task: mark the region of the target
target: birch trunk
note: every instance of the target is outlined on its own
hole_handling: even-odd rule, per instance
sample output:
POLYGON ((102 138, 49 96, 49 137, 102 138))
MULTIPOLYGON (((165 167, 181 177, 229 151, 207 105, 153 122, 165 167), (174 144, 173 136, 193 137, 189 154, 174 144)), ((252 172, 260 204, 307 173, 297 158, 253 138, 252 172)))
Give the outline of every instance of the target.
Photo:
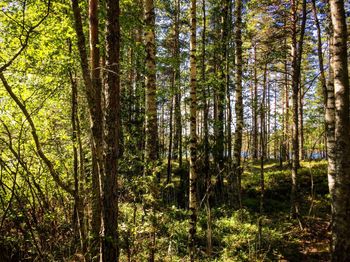
POLYGON ((332 261, 350 261, 350 219, 350 153, 349 112, 349 80, 347 54, 347 32, 346 19, 344 7, 344 2, 341 0, 330 0, 331 16, 333 31, 333 39, 332 62, 334 78, 335 112, 335 147, 336 169, 333 199, 334 214, 333 217, 333 246, 332 261))

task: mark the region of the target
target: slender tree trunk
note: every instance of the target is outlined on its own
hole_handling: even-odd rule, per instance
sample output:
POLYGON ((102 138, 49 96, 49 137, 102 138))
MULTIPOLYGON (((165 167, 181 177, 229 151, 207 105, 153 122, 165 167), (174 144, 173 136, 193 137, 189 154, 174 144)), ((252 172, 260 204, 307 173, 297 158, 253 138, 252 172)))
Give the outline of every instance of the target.
POLYGON ((293 131, 294 129, 292 140, 293 151, 292 166, 292 178, 291 201, 291 213, 294 217, 294 215, 299 216, 298 199, 298 176, 297 172, 299 167, 299 131, 298 133, 299 125, 298 109, 299 97, 300 73, 302 51, 306 20, 306 0, 303 0, 303 14, 301 27, 299 31, 300 31, 299 41, 297 41, 297 34, 298 8, 296 0, 291 0, 292 4, 292 71, 292 92, 293 114, 293 131))
POLYGON ((223 0, 222 16, 221 17, 221 47, 222 51, 220 64, 221 62, 220 68, 221 80, 219 92, 218 97, 218 126, 219 126, 217 142, 218 154, 218 160, 221 171, 224 165, 224 124, 225 126, 224 119, 225 95, 226 88, 227 84, 227 66, 226 62, 227 52, 227 39, 228 39, 227 20, 228 4, 227 0, 223 0))
POLYGON ((227 157, 229 165, 230 166, 231 166, 232 156, 232 130, 231 126, 232 122, 231 96, 230 77, 230 65, 231 65, 229 57, 230 48, 230 44, 232 37, 232 3, 230 0, 226 0, 225 4, 227 5, 226 16, 226 25, 223 29, 228 31, 226 39, 226 55, 225 53, 226 65, 226 102, 227 118, 226 122, 227 136, 227 157))
POLYGON ((103 124, 102 101, 102 91, 98 67, 99 67, 98 36, 97 2, 93 0, 89 3, 90 29, 90 45, 91 69, 95 69, 90 71, 88 62, 88 58, 85 43, 86 43, 83 28, 79 6, 77 0, 72 0, 72 7, 74 15, 75 26, 78 42, 77 44, 80 57, 80 62, 82 70, 86 96, 87 97, 90 119, 90 126, 92 137, 92 192, 92 238, 93 236, 91 251, 93 257, 99 257, 99 237, 101 225, 101 199, 100 194, 101 184, 101 180, 104 174, 103 149, 103 124))
POLYGON ((300 143, 299 150, 299 160, 303 160, 305 159, 304 140, 304 110, 303 106, 304 102, 304 95, 305 95, 302 87, 300 87, 299 92, 299 120, 300 118, 299 125, 299 139, 300 143))
MULTIPOLYGON (((287 139, 285 126, 286 122, 285 120, 286 116, 286 101, 285 97, 286 87, 284 86, 281 93, 282 98, 281 101, 282 112, 281 117, 282 131, 280 145, 280 165, 281 169, 283 167, 283 163, 286 159, 286 144, 285 140, 287 139)), ((282 79, 281 83, 283 81, 282 79)))
POLYGON ((145 18, 145 34, 146 56, 146 146, 145 151, 146 157, 146 161, 150 161, 154 163, 158 157, 158 131, 157 118, 156 95, 156 57, 155 34, 155 19, 154 4, 153 0, 144 0, 145 18))
POLYGON ((164 154, 165 148, 165 111, 165 102, 164 100, 161 106, 160 118, 159 121, 160 121, 159 126, 159 149, 158 147, 159 158, 162 159, 164 154))
POLYGON ((274 92, 274 133, 273 131, 274 135, 274 159, 277 160, 277 148, 279 143, 277 133, 277 87, 275 87, 274 92))
MULTIPOLYGON (((335 106, 334 83, 333 58, 333 37, 331 36, 329 40, 329 68, 328 83, 325 82, 326 88, 324 92, 325 112, 326 138, 327 151, 328 171, 327 169, 328 181, 328 185, 331 199, 332 225, 333 223, 335 210, 334 209, 335 186, 336 170, 336 155, 335 132, 335 106)), ((333 238, 331 244, 331 252, 333 249, 333 238)), ((331 34, 333 34, 332 24, 331 26, 331 34)), ((321 41, 321 38, 318 40, 321 41)), ((322 51, 322 47, 320 50, 322 51)))
MULTIPOLYGON (((146 118, 145 129, 145 134, 146 138, 145 145, 145 162, 146 166, 145 170, 147 174, 151 174, 153 169, 157 164, 156 162, 159 156, 159 147, 157 115, 156 82, 156 53, 155 30, 155 8, 153 0, 144 0, 144 12, 145 16, 144 23, 145 27, 144 36, 146 52, 146 61, 145 83, 146 87, 145 102, 145 114, 146 118)), ((153 262, 155 259, 156 248, 155 244, 156 240, 155 225, 155 207, 152 206, 151 216, 152 230, 150 237, 149 256, 148 261, 153 262)), ((156 175, 160 183, 160 172, 156 175)))
MULTIPOLYGON (((84 186, 86 181, 85 168, 85 154, 84 154, 82 138, 81 131, 80 118, 78 114, 78 109, 77 112, 75 119, 76 122, 77 136, 78 151, 79 157, 79 186, 78 184, 80 198, 82 199, 80 202, 82 210, 83 210, 83 216, 80 216, 83 221, 82 222, 82 226, 85 231, 85 241, 87 240, 86 237, 87 233, 89 229, 88 224, 88 217, 84 215, 88 213, 88 207, 85 203, 84 196, 85 198, 85 188, 84 186)), ((78 96, 78 92, 77 95, 76 100, 77 98, 77 104, 79 104, 78 96)), ((87 247, 88 243, 85 243, 86 247, 87 247)))
MULTIPOLYGON (((321 30, 317 14, 316 0, 312 0, 312 5, 315 22, 317 30, 317 47, 319 63, 320 76, 320 80, 322 87, 324 103, 325 117, 325 127, 327 151, 328 171, 328 182, 330 195, 333 201, 334 189, 335 173, 336 172, 335 167, 335 114, 334 85, 334 77, 332 61, 332 50, 333 42, 330 38, 329 45, 329 69, 328 84, 326 80, 323 59, 322 45, 321 30)), ((333 214, 333 207, 332 212, 333 214)))
POLYGON ((119 0, 106 0, 106 71, 106 105, 106 134, 105 141, 106 145, 105 160, 105 175, 103 181, 103 212, 104 236, 102 248, 102 256, 104 262, 119 261, 118 230, 118 183, 117 168, 118 151, 120 131, 120 79, 119 70, 120 42, 120 31, 119 16, 120 12, 119 5, 119 0))
POLYGON ((284 66, 285 68, 285 105, 284 132, 283 132, 285 137, 284 138, 284 149, 286 153, 286 159, 283 160, 288 160, 289 163, 290 159, 290 146, 289 148, 290 140, 289 120, 290 113, 289 100, 289 94, 290 90, 289 86, 288 71, 287 56, 286 54, 284 66))
POLYGON ((92 191, 93 195, 92 202, 92 257, 99 256, 99 239, 101 228, 101 191, 100 193, 102 179, 104 174, 103 151, 103 129, 102 94, 102 88, 100 72, 100 66, 99 39, 98 35, 99 33, 98 26, 99 28, 98 11, 98 0, 89 0, 89 31, 90 53, 90 65, 91 73, 90 73, 92 85, 94 90, 94 98, 90 98, 93 100, 93 116, 91 117, 92 123, 93 148, 92 152, 93 156, 92 161, 93 168, 92 179, 92 191))
POLYGON ((197 209, 197 194, 196 190, 197 184, 197 172, 196 167, 197 155, 197 151, 196 116, 197 99, 196 98, 197 75, 196 60, 196 32, 197 28, 196 23, 196 0, 191 0, 190 23, 191 27, 190 46, 190 97, 191 101, 190 108, 190 154, 189 193, 190 224, 189 237, 190 260, 191 262, 195 261, 196 253, 196 246, 195 248, 196 241, 195 237, 196 233, 197 209))
MULTIPOLYGON (((331 144, 334 143, 334 120, 332 123, 328 123, 327 118, 328 112, 328 91, 326 79, 325 74, 323 58, 322 47, 321 29, 317 13, 316 1, 312 0, 312 6, 315 23, 317 31, 317 48, 319 64, 320 76, 320 83, 321 81, 324 102, 325 118, 325 141, 327 154, 328 164, 328 171, 329 183, 334 175, 334 163, 335 161, 334 156, 334 152, 331 152, 331 156, 328 156, 328 144, 331 140, 330 144, 331 148, 335 148, 331 144)), ((332 94, 332 97, 330 97, 330 101, 332 104, 332 108, 331 119, 334 119, 334 96, 333 75, 331 62, 330 61, 329 72, 330 72, 329 77, 329 82, 331 86, 330 94, 332 94)), ((330 42, 329 47, 330 51, 332 45, 330 42)))
MULTIPOLYGON (((254 118, 254 81, 251 81, 249 86, 250 88, 250 99, 251 117, 251 131, 249 135, 248 146, 248 147, 250 150, 249 155, 250 153, 250 157, 254 160, 253 156, 254 156, 254 118)), ((253 68, 249 74, 253 77, 253 68)))
POLYGON ((350 261, 350 219, 350 153, 349 107, 349 80, 347 54, 347 30, 344 3, 342 0, 330 0, 330 5, 333 34, 332 62, 334 78, 335 112, 335 145, 336 169, 333 200, 334 213, 333 218, 333 246, 332 261, 350 261))
POLYGON ((258 115, 257 109, 258 103, 257 99, 258 97, 257 90, 258 86, 257 71, 257 53, 256 46, 257 44, 255 42, 254 47, 254 83, 253 102, 253 158, 255 161, 258 157, 258 119, 257 115, 258 115))
MULTIPOLYGON (((145 72, 145 66, 144 62, 143 57, 138 55, 136 58, 136 71, 135 82, 136 107, 135 112, 136 114, 138 135, 136 136, 138 139, 138 148, 141 153, 141 158, 144 162, 144 154, 143 154, 145 146, 145 126, 144 128, 145 120, 144 122, 145 114, 144 104, 145 98, 145 78, 143 73, 145 72)), ((136 42, 140 43, 144 43, 143 34, 144 36, 144 31, 141 25, 136 31, 135 38, 136 42)), ((142 20, 144 16, 143 0, 137 0, 137 5, 139 10, 139 14, 138 19, 142 20)))
POLYGON ((206 8, 206 0, 203 0, 202 5, 203 20, 202 43, 202 54, 201 69, 202 85, 203 85, 202 89, 204 94, 204 114, 203 118, 204 138, 204 159, 205 171, 204 169, 205 175, 207 189, 211 182, 210 174, 210 170, 209 155, 210 151, 209 144, 209 127, 208 123, 209 111, 209 103, 208 99, 209 95, 209 90, 207 86, 206 79, 206 8))
POLYGON ((180 14, 180 0, 176 0, 175 3, 175 25, 174 48, 174 52, 175 68, 174 66, 175 74, 175 108, 174 112, 175 116, 175 130, 174 149, 174 153, 179 162, 179 166, 182 167, 182 132, 181 109, 181 105, 180 70, 180 57, 179 38, 179 34, 180 30, 179 26, 180 14))
POLYGON ((206 0, 203 0, 202 3, 203 25, 202 36, 202 51, 201 72, 202 88, 204 96, 204 112, 203 116, 204 146, 204 172, 205 172, 206 198, 205 205, 207 217, 207 229, 206 227, 207 234, 207 253, 208 257, 211 257, 212 249, 212 227, 211 208, 210 204, 211 188, 211 180, 209 156, 210 152, 209 143, 209 126, 208 122, 209 114, 209 103, 208 99, 209 95, 209 89, 206 82, 206 30, 207 26, 206 17, 206 0))
MULTIPOLYGON (((172 154, 173 128, 173 109, 174 99, 173 95, 171 95, 170 106, 169 115, 170 113, 169 122, 169 142, 168 147, 167 166, 167 184, 171 183, 171 162, 172 154)), ((175 78, 175 74, 173 74, 172 81, 172 86, 174 87, 175 78)))
POLYGON ((265 125, 266 125, 265 121, 265 117, 266 103, 265 104, 266 96, 266 91, 268 83, 267 82, 267 64, 265 64, 264 71, 262 96, 260 110, 260 119, 261 123, 260 130, 260 145, 261 150, 260 161, 260 191, 261 189, 260 196, 260 211, 261 215, 263 213, 264 205, 265 182, 264 179, 264 161, 266 153, 265 151, 266 149, 266 140, 265 125))
POLYGON ((84 195, 82 191, 82 184, 81 180, 82 178, 79 174, 79 160, 78 155, 79 143, 78 138, 79 140, 78 133, 81 131, 78 131, 79 126, 78 123, 78 92, 76 80, 74 80, 73 75, 70 70, 69 73, 71 84, 71 108, 72 112, 71 114, 72 132, 73 154, 73 164, 74 184, 74 188, 76 212, 78 223, 79 236, 81 249, 82 253, 85 255, 87 249, 86 244, 86 229, 85 224, 84 205, 83 198, 84 200, 84 195))
POLYGON ((297 4, 294 2, 297 0, 292 0, 292 71, 293 69, 292 78, 292 94, 293 116, 293 125, 292 146, 293 150, 292 161, 292 178, 291 201, 291 214, 294 215, 299 213, 297 202, 297 193, 298 189, 297 172, 299 164, 299 153, 298 130, 298 102, 299 86, 298 82, 299 78, 297 70, 298 70, 297 65, 298 58, 297 56, 298 52, 297 47, 297 4))
POLYGON ((271 118, 270 113, 271 109, 270 98, 270 86, 268 82, 268 79, 266 79, 266 89, 267 94, 265 94, 266 114, 265 112, 267 124, 266 127, 266 131, 264 137, 266 141, 265 140, 266 150, 265 155, 266 159, 270 159, 270 144, 272 143, 269 143, 270 139, 271 129, 271 118))
POLYGON ((218 89, 215 93, 216 109, 214 129, 215 129, 215 141, 214 154, 215 162, 218 166, 218 173, 217 180, 216 184, 217 190, 221 195, 223 188, 223 180, 224 158, 224 148, 225 150, 224 141, 224 117, 225 95, 227 77, 226 74, 227 41, 227 17, 228 5, 227 0, 223 0, 222 6, 223 4, 221 19, 221 36, 220 49, 222 52, 219 56, 219 64, 218 66, 220 81, 218 89))
POLYGON ((242 16, 241 18, 242 10, 242 0, 236 0, 235 7, 236 25, 235 30, 236 62, 236 84, 236 88, 235 92, 236 98, 235 110, 236 114, 236 128, 234 144, 234 157, 233 162, 235 179, 237 179, 237 189, 239 206, 241 207, 241 174, 242 170, 241 165, 242 136, 243 132, 243 108, 242 85, 242 63, 243 65, 242 56, 242 36, 241 32, 242 28, 242 16))
MULTIPOLYGON (((127 83, 121 91, 121 95, 122 94, 124 89, 125 94, 124 97, 125 101, 124 104, 126 104, 127 112, 127 116, 125 117, 124 124, 122 120, 122 122, 121 126, 124 127, 125 132, 129 134, 131 133, 131 128, 133 124, 133 123, 135 123, 134 111, 135 113, 134 107, 136 103, 135 104, 134 87, 135 72, 134 59, 134 49, 133 47, 129 47, 127 52, 127 56, 129 67, 127 74, 128 76, 127 83)), ((123 144, 123 139, 121 138, 120 142, 122 146, 123 144)), ((133 146, 129 149, 133 150, 133 146)), ((122 153, 121 151, 121 157, 123 154, 122 153)), ((120 96, 123 97, 123 95, 120 96)), ((123 103, 123 101, 120 102, 123 103)))

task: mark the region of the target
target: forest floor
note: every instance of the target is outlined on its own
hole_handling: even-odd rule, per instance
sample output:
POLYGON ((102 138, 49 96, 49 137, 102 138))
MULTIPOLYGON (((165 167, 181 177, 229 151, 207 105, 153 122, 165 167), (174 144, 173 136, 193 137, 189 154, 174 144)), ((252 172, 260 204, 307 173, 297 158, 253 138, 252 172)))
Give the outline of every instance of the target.
MULTIPOLYGON (((219 197, 219 203, 213 196, 209 215, 205 202, 200 201, 201 205, 199 209, 197 223, 197 244, 199 261, 285 261, 296 262, 313 261, 321 262, 330 260, 329 244, 330 240, 330 210, 327 179, 327 166, 326 161, 302 161, 299 171, 300 199, 299 203, 300 219, 290 218, 290 209, 291 173, 289 165, 280 167, 278 161, 266 161, 264 169, 265 183, 264 206, 264 212, 260 215, 260 162, 245 161, 242 179, 242 210, 234 209, 219 197), (207 249, 208 236, 208 217, 211 217, 211 235, 212 249, 209 257, 207 249)), ((132 204, 125 204, 120 208, 122 219, 126 222, 125 231, 122 231, 122 238, 127 240, 128 246, 124 247, 122 253, 129 254, 129 261, 146 261, 149 244, 147 244, 149 233, 152 229, 152 216, 157 220, 155 225, 157 233, 156 246, 157 246, 156 261, 188 261, 188 212, 184 207, 188 204, 184 202, 182 207, 172 204, 159 204, 158 209, 151 217, 150 209, 132 204)), ((175 162, 173 169, 173 186, 179 199, 180 195, 186 202, 186 190, 178 190, 180 178, 175 162)), ((183 176, 187 175, 187 167, 183 167, 183 176)), ((221 196, 226 192, 220 192, 221 196)))
MULTIPOLYGON (((276 254, 279 261, 330 261, 330 254, 329 249, 331 236, 330 231, 330 210, 328 190, 326 171, 327 167, 325 161, 303 161, 299 170, 300 196, 300 220, 296 219, 290 219, 290 187, 291 183, 290 172, 290 168, 287 166, 280 167, 278 162, 272 161, 265 164, 265 216, 273 221, 271 222, 276 225, 276 230, 282 234, 282 240, 277 248, 280 254, 276 254)), ((254 213, 258 210, 257 196, 259 192, 260 163, 248 163, 242 180, 243 186, 243 202, 246 207, 254 213)))
MULTIPOLYGON (((277 161, 266 161, 264 165, 264 174, 265 188, 263 213, 260 213, 260 162, 244 161, 242 180, 242 209, 232 207, 233 200, 238 198, 228 194, 228 174, 225 174, 224 186, 222 192, 213 192, 209 201, 202 201, 206 191, 203 185, 204 172, 198 172, 202 182, 198 186, 200 197, 197 221, 196 243, 198 262, 260 262, 264 261, 317 262, 330 261, 329 245, 330 241, 330 205, 327 178, 327 162, 323 161, 302 161, 298 173, 300 190, 299 199, 300 219, 290 218, 291 169, 287 164, 281 167, 277 161), (208 249, 208 238, 212 243, 210 253, 208 249)), ((185 181, 188 176, 188 165, 185 161, 181 169, 174 160, 173 164, 172 183, 166 184, 166 160, 159 170, 161 181, 159 184, 157 173, 152 176, 125 176, 119 207, 120 261, 147 262, 152 249, 155 253, 155 262, 189 262, 188 249, 189 216, 188 205, 188 185, 181 185, 180 181, 185 181)), ((45 243, 53 243, 58 246, 50 249, 50 253, 46 254, 51 259, 41 260, 30 259, 16 261, 76 261, 72 257, 75 251, 71 248, 75 242, 60 242, 73 235, 70 230, 71 225, 63 215, 64 211, 56 209, 57 213, 47 218, 37 238, 45 243)), ((8 230, 13 230, 12 235, 0 238, 0 261, 7 261, 2 258, 1 244, 16 251, 29 237, 11 229, 13 225, 9 223, 8 230)), ((34 251, 23 250, 23 257, 38 257, 34 251)), ((215 181, 216 175, 212 169, 212 180, 215 181)))

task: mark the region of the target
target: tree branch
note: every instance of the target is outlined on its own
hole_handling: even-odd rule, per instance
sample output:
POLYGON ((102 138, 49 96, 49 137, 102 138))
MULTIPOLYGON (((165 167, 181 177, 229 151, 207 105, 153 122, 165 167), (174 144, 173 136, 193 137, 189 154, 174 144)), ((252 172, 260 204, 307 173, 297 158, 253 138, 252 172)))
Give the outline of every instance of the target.
POLYGON ((0 78, 6 90, 11 97, 15 102, 25 116, 30 126, 33 139, 34 139, 36 150, 39 156, 45 164, 49 170, 50 174, 54 180, 61 188, 74 197, 74 191, 70 185, 62 181, 60 177, 51 160, 48 159, 48 158, 43 151, 42 148, 37 132, 35 125, 30 115, 25 106, 19 99, 15 93, 13 91, 11 87, 8 83, 2 72, 0 70, 0 78))
MULTIPOLYGON (((43 23, 43 22, 48 16, 50 12, 51 2, 51 0, 49 0, 46 14, 33 26, 29 28, 26 34, 25 39, 23 44, 21 40, 21 47, 12 57, 9 61, 0 67, 0 71, 1 73, 9 67, 13 62, 24 50, 27 46, 29 41, 29 38, 31 34, 39 25, 43 23)), ((23 22, 23 26, 24 28, 24 24, 23 22)))

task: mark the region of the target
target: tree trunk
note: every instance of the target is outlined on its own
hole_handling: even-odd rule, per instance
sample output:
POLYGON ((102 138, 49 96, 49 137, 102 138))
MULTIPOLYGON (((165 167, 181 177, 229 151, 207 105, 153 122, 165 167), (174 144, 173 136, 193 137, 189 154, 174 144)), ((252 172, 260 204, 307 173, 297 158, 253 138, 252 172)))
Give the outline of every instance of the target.
POLYGON ((264 172, 264 161, 266 154, 265 149, 266 151, 266 140, 265 125, 266 125, 265 121, 265 117, 266 103, 265 104, 266 96, 266 91, 268 83, 267 82, 267 64, 265 64, 264 71, 262 96, 260 110, 260 120, 261 124, 260 129, 260 146, 261 150, 260 161, 260 191, 261 189, 260 196, 260 211, 261 215, 263 213, 264 205, 264 193, 265 189, 264 172))
POLYGON ((196 0, 191 0, 191 4, 190 23, 191 27, 190 46, 190 97, 191 101, 190 108, 190 162, 189 185, 189 198, 190 220, 189 240, 190 258, 191 262, 195 261, 196 254, 196 249, 195 247, 196 241, 195 237, 196 233, 197 209, 197 194, 196 190, 197 184, 197 172, 196 168, 197 154, 197 142, 196 127, 197 123, 196 118, 197 108, 196 89, 197 83, 196 76, 197 78, 196 57, 196 0))
POLYGON ((209 143, 209 126, 208 122, 209 114, 209 103, 208 99, 209 95, 209 88, 207 87, 206 78, 206 11, 205 7, 207 1, 203 0, 202 6, 203 20, 202 43, 202 57, 201 66, 202 88, 204 95, 204 114, 203 118, 204 138, 204 161, 205 171, 204 169, 205 175, 207 189, 210 184, 211 184, 210 169, 209 156, 210 152, 209 143))
POLYGON ((227 111, 226 126, 227 132, 226 130, 227 142, 227 157, 229 165, 230 166, 231 165, 232 157, 232 131, 231 127, 232 121, 231 96, 230 79, 230 61, 229 56, 230 48, 230 44, 232 36, 232 3, 230 0, 226 0, 225 2, 226 8, 228 10, 225 11, 226 17, 225 16, 226 21, 226 25, 223 30, 227 30, 228 32, 225 43, 226 44, 225 48, 226 50, 225 57, 226 63, 225 61, 226 66, 225 71, 226 69, 226 109, 227 111))
POLYGON ((103 125, 102 102, 102 88, 100 84, 98 67, 99 67, 98 36, 97 2, 93 0, 89 3, 90 29, 90 43, 91 69, 94 68, 95 70, 90 71, 88 62, 88 58, 85 43, 85 39, 79 6, 77 0, 72 0, 72 7, 74 15, 75 29, 77 36, 77 44, 79 52, 82 71, 89 111, 90 119, 90 126, 92 138, 91 148, 92 154, 92 239, 92 257, 99 257, 99 237, 101 225, 101 195, 100 197, 101 180, 104 174, 103 151, 103 125))
MULTIPOLYGON (((155 30, 155 8, 153 0, 144 0, 144 16, 145 14, 144 23, 144 34, 146 57, 145 88, 146 86, 145 95, 145 115, 146 119, 145 124, 145 159, 146 169, 145 167, 146 174, 152 174, 153 169, 157 164, 156 162, 159 156, 159 147, 160 145, 158 135, 157 107, 156 90, 156 53, 155 30)), ((155 225, 155 218, 154 216, 155 212, 154 205, 152 205, 151 217, 152 229, 150 233, 149 256, 149 261, 153 262, 155 258, 156 247, 155 244, 156 240, 155 225)), ((158 182, 160 182, 160 173, 157 173, 158 182)), ((155 194, 153 190, 151 194, 155 194)))
MULTIPOLYGON (((299 140, 300 144, 299 149, 299 160, 304 160, 305 158, 304 139, 304 107, 303 109, 304 103, 304 95, 305 97, 304 89, 301 85, 299 91, 299 117, 300 121, 299 122, 299 140)), ((306 82, 305 79, 303 80, 304 84, 306 82)))
MULTIPOLYGON (((283 167, 283 163, 286 159, 286 139, 287 139, 285 126, 286 122, 285 120, 286 116, 286 101, 285 97, 286 87, 284 86, 283 90, 282 88, 281 97, 282 95, 281 102, 282 112, 281 117, 282 131, 280 143, 280 165, 281 169, 283 167)), ((281 81, 282 82, 283 82, 282 78, 281 81)))
POLYGON ((297 195, 298 189, 297 172, 299 164, 299 153, 298 130, 298 104, 299 84, 298 82, 299 78, 297 64, 298 59, 297 54, 297 4, 294 2, 297 0, 292 0, 292 61, 292 95, 293 117, 293 123, 292 146, 293 150, 292 159, 292 178, 291 201, 291 213, 293 216, 299 214, 297 199, 297 195))
MULTIPOLYGON (((138 138, 137 143, 137 147, 141 155, 141 159, 144 160, 144 153, 143 155, 145 144, 145 133, 144 122, 145 113, 144 109, 145 93, 145 78, 143 73, 145 70, 144 60, 142 56, 136 55, 136 63, 135 68, 136 66, 135 87, 136 103, 135 109, 137 128, 138 132, 136 137, 138 138)), ((144 43, 143 35, 144 35, 142 25, 136 31, 135 37, 135 41, 139 43, 144 43)), ((137 0, 137 5, 139 10, 139 14, 138 19, 142 20, 144 16, 143 11, 144 11, 143 4, 143 0, 137 0)))
POLYGON ((257 90, 258 86, 257 71, 257 53, 256 46, 257 44, 255 42, 254 47, 254 79, 253 106, 253 155, 252 157, 255 161, 258 157, 258 109, 257 111, 258 104, 258 100, 257 102, 258 97, 257 90))
POLYGON ((103 214, 104 236, 102 248, 102 256, 104 262, 119 261, 118 230, 118 187, 117 165, 120 130, 120 82, 119 67, 120 45, 120 31, 119 16, 120 12, 119 5, 119 0, 106 0, 106 72, 106 78, 105 82, 106 86, 106 133, 105 142, 106 146, 105 159, 105 175, 103 181, 103 214))
POLYGON ((266 126, 266 130, 264 135, 266 148, 265 156, 269 161, 270 157, 270 144, 272 143, 269 143, 270 139, 271 129, 271 118, 270 113, 271 109, 270 98, 270 86, 268 82, 268 76, 266 76, 266 87, 264 87, 268 90, 266 90, 267 94, 265 94, 265 103, 266 111, 265 116, 266 114, 266 120, 267 124, 264 126, 266 126))
POLYGON ((156 57, 155 34, 155 19, 154 4, 153 0, 144 0, 145 20, 145 34, 146 56, 146 142, 145 155, 146 161, 151 161, 153 165, 158 157, 158 132, 157 117, 156 94, 156 57))
POLYGON ((165 101, 163 101, 161 105, 160 119, 158 120, 160 121, 159 126, 160 127, 159 134, 159 145, 158 149, 159 159, 162 159, 164 154, 165 146, 165 109, 165 101))
MULTIPOLYGON (((173 95, 171 95, 170 104, 169 115, 170 113, 169 122, 169 142, 168 147, 167 166, 167 184, 171 183, 171 162, 172 154, 173 128, 173 109, 174 99, 173 95)), ((175 74, 173 74, 172 81, 172 89, 174 88, 175 76, 175 74)))
POLYGON ((103 150, 103 129, 102 96, 102 88, 100 70, 100 64, 99 39, 98 35, 99 33, 98 26, 99 28, 98 11, 98 0, 89 0, 89 31, 90 53, 90 58, 91 80, 94 91, 93 105, 94 109, 94 117, 91 117, 92 123, 93 148, 92 151, 93 156, 92 161, 93 170, 92 175, 92 195, 93 193, 92 203, 92 257, 99 256, 99 247, 101 224, 101 191, 100 193, 101 183, 104 175, 103 150))
POLYGON ((286 153, 285 157, 286 158, 282 160, 288 160, 288 163, 290 160, 290 146, 289 148, 290 140, 289 120, 290 113, 289 100, 289 94, 290 90, 289 86, 288 71, 287 56, 286 54, 284 66, 285 72, 285 105, 284 124, 284 141, 283 145, 285 153, 286 153))
POLYGON ((299 99, 300 71, 302 55, 302 51, 306 20, 306 0, 303 0, 303 14, 301 27, 299 31, 300 31, 299 41, 297 41, 297 34, 298 8, 297 4, 295 0, 291 0, 292 2, 292 92, 293 114, 293 131, 294 129, 292 140, 293 151, 292 164, 292 178, 291 201, 291 214, 294 216, 299 216, 298 199, 298 176, 297 172, 300 165, 299 162, 299 117, 298 118, 299 111, 298 109, 299 99))
MULTIPOLYGON (((328 89, 325 74, 322 49, 322 45, 321 30, 320 25, 317 14, 316 0, 312 0, 312 6, 315 23, 317 31, 317 50, 319 63, 320 79, 321 84, 322 88, 324 107, 325 113, 325 123, 326 143, 328 149, 328 143, 330 143, 331 148, 334 148, 333 144, 334 142, 334 96, 333 75, 331 62, 330 61, 329 77, 330 93, 330 97, 328 100, 328 89), (331 121, 327 121, 328 113, 329 113, 331 121), (328 102, 332 103, 330 107, 327 106, 328 102)), ((334 175, 334 167, 333 169, 335 159, 334 158, 334 153, 331 152, 331 156, 328 156, 328 173, 332 178, 334 175)), ((332 45, 330 42, 329 47, 330 51, 332 45)))
POLYGON ((179 38, 179 34, 180 30, 179 26, 180 6, 180 0, 176 0, 175 3, 175 25, 174 48, 174 56, 175 64, 174 68, 175 74, 175 106, 174 110, 175 124, 175 129, 174 150, 174 154, 178 159, 180 168, 182 165, 182 133, 181 110, 181 105, 180 70, 180 57, 179 38))
POLYGON ((241 15, 242 11, 242 0, 236 0, 235 7, 236 25, 235 30, 236 62, 236 76, 235 74, 236 82, 236 88, 235 92, 236 98, 235 110, 236 114, 236 127, 234 145, 234 154, 233 159, 234 175, 237 182, 237 189, 239 206, 241 207, 241 171, 241 155, 242 145, 243 123, 243 108, 242 85, 242 36, 241 32, 242 28, 242 19, 241 15))
POLYGON ((73 154, 73 163, 74 185, 74 194, 76 210, 80 243, 82 253, 85 254, 87 249, 86 244, 86 232, 84 210, 84 202, 83 204, 84 195, 82 191, 82 185, 81 181, 82 177, 79 174, 79 167, 78 148, 79 144, 78 138, 79 140, 78 133, 81 131, 78 131, 79 126, 78 123, 78 94, 77 83, 74 79, 70 69, 69 73, 71 84, 71 114, 72 132, 73 154))
POLYGON ((274 92, 274 133, 273 131, 274 135, 274 151, 273 156, 274 154, 274 159, 277 160, 277 147, 279 143, 278 139, 280 138, 277 135, 277 87, 275 87, 274 92))
MULTIPOLYGON (((332 223, 334 218, 334 209, 333 205, 335 192, 334 191, 336 171, 335 130, 335 107, 334 84, 333 59, 333 37, 331 36, 329 40, 329 69, 328 82, 326 82, 325 74, 323 66, 322 46, 321 37, 321 31, 318 25, 318 49, 319 63, 321 75, 321 79, 323 88, 324 99, 325 115, 326 143, 328 167, 327 171, 329 192, 332 202, 331 200, 332 223)), ((333 34, 332 25, 330 25, 331 29, 331 34, 333 34)), ((333 249, 333 245, 331 242, 331 249, 333 249)), ((316 12, 316 5, 314 9, 316 12)))
POLYGON ((335 146, 336 170, 333 200, 334 213, 333 220, 333 246, 332 261, 350 261, 350 219, 350 153, 349 107, 349 80, 347 54, 347 32, 346 19, 344 7, 344 2, 341 0, 330 0, 331 15, 333 31, 333 39, 332 62, 334 78, 335 112, 335 146))

